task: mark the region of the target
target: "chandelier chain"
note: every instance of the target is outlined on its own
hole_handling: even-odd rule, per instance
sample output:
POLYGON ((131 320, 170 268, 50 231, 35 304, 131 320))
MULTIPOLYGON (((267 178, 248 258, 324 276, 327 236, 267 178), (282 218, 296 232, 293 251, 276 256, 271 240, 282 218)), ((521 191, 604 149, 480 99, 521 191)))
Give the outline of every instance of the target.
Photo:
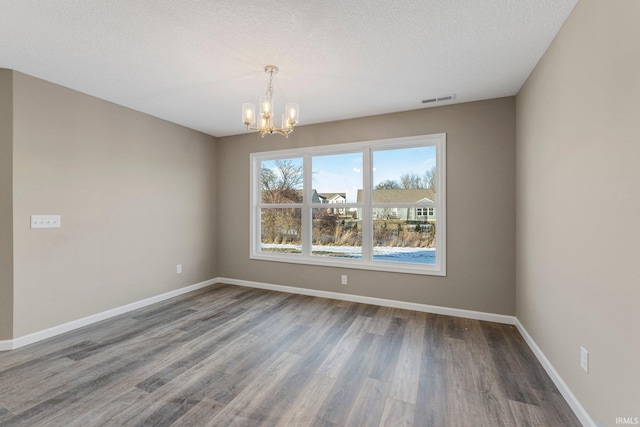
POLYGON ((265 96, 266 96, 272 99, 274 90, 273 87, 273 70, 270 70, 270 77, 269 82, 265 96))

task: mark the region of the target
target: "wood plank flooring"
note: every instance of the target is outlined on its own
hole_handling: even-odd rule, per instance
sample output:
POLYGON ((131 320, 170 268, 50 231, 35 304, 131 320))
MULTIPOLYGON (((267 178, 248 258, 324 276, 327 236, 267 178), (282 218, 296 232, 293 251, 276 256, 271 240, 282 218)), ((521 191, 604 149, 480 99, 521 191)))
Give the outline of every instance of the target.
POLYGON ((0 426, 369 426, 580 426, 578 421, 516 329, 508 325, 219 284, 0 355, 0 426))

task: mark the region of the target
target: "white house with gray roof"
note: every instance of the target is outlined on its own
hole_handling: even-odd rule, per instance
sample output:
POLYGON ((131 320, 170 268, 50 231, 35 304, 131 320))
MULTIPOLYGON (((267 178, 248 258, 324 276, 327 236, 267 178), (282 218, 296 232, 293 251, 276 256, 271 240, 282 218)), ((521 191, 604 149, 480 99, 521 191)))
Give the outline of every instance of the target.
MULTIPOLYGON (((372 191, 373 203, 385 204, 385 207, 375 208, 373 211, 374 219, 395 219, 415 221, 427 221, 431 223, 436 221, 435 210, 433 206, 416 207, 407 207, 401 205, 409 203, 419 203, 430 204, 434 202, 435 194, 431 189, 375 189, 372 191), (392 206, 397 203, 400 206, 392 206)), ((357 193, 357 203, 362 202, 362 191, 360 188, 357 193)))

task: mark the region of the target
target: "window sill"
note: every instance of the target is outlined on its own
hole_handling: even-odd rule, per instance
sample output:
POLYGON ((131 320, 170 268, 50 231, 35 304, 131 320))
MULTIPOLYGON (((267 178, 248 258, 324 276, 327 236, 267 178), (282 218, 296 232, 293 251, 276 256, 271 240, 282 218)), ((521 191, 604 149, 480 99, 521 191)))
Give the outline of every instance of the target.
POLYGON ((250 259, 274 262, 278 262, 331 267, 338 268, 344 268, 398 273, 422 275, 446 276, 446 269, 441 266, 410 263, 391 262, 379 261, 367 261, 360 259, 346 259, 297 255, 289 255, 287 256, 264 253, 251 253, 250 259))

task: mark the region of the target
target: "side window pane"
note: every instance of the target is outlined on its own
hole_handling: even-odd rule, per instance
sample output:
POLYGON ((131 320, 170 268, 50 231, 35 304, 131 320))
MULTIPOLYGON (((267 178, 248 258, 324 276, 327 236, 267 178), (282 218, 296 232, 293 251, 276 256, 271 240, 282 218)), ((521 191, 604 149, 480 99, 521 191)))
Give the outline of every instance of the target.
POLYGON ((380 150, 373 151, 372 176, 373 230, 373 260, 429 264, 436 264, 436 219, 434 202, 436 202, 436 146, 431 146, 398 149, 380 150))
POLYGON ((263 208, 261 211, 261 246, 260 250, 264 252, 290 253, 301 254, 301 208, 290 209, 284 208, 263 208))
POLYGON ((361 209, 351 211, 351 215, 346 217, 337 213, 331 208, 316 208, 312 210, 312 255, 317 256, 324 256, 346 258, 362 258, 362 238, 361 209))
POLYGON ((373 189, 372 197, 374 203, 392 203, 421 202, 410 191, 401 192, 396 190, 428 190, 421 193, 430 202, 435 201, 436 181, 436 150, 435 146, 420 147, 388 150, 377 150, 373 152, 373 179, 372 183, 373 189))
POLYGON ((260 178, 261 184, 261 203, 266 204, 289 203, 302 203, 303 199, 303 182, 304 174, 302 158, 291 158, 265 161, 261 161, 260 166, 261 174, 260 178))
MULTIPOLYGON (((350 203, 356 203, 356 198, 357 190, 362 188, 363 182, 363 174, 362 170, 363 164, 362 153, 356 153, 316 156, 312 157, 313 182, 312 187, 312 191, 313 195, 311 203, 331 204, 350 203)), ((344 215, 347 213, 343 208, 340 215, 344 215)))
POLYGON ((428 209, 417 207, 387 207, 374 209, 373 261, 387 261, 430 264, 436 264, 436 224, 435 211, 431 216, 428 209), (427 215, 417 215, 419 210, 427 215))

